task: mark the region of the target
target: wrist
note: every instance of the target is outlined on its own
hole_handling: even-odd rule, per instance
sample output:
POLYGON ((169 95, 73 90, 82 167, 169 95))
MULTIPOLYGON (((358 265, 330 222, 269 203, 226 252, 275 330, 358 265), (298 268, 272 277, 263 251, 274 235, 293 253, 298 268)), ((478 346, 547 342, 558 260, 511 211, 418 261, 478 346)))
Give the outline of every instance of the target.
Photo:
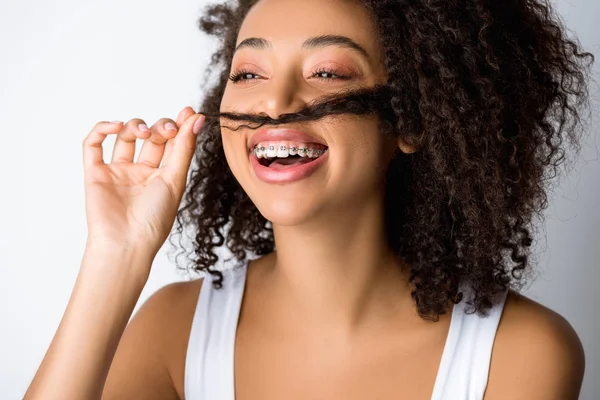
POLYGON ((143 243, 137 243, 125 241, 121 241, 110 239, 88 237, 85 247, 86 253, 89 252, 120 255, 125 257, 140 258, 153 260, 159 249, 155 249, 151 246, 144 245, 143 243))
POLYGON ((156 255, 156 252, 138 245, 102 240, 88 240, 84 251, 83 264, 89 269, 101 271, 103 273, 109 272, 122 273, 136 276, 141 282, 145 283, 149 275, 152 264, 156 255))

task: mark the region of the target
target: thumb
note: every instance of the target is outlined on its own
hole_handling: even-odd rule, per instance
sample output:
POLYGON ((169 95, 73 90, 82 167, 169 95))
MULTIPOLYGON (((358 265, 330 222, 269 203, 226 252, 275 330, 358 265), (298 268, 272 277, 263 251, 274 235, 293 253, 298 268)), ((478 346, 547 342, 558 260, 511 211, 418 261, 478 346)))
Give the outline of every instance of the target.
POLYGON ((180 128, 178 133, 172 140, 172 147, 163 165, 164 169, 161 174, 165 182, 173 186, 175 193, 182 193, 187 181, 187 174, 194 154, 196 149, 196 142, 199 131, 205 120, 205 116, 200 114, 194 114, 187 119, 180 128))

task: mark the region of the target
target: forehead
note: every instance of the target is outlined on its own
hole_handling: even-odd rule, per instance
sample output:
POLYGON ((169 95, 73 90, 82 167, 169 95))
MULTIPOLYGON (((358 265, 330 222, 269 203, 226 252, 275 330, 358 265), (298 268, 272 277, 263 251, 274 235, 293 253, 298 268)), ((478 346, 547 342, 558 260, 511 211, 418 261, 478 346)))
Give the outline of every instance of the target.
POLYGON ((359 1, 351 0, 260 0, 250 11, 243 22, 238 37, 238 43, 249 37, 259 37, 264 38, 272 42, 274 47, 282 51, 285 47, 298 50, 306 38, 324 35, 338 35, 348 37, 360 44, 375 57, 378 49, 378 45, 373 22, 367 10, 359 1))

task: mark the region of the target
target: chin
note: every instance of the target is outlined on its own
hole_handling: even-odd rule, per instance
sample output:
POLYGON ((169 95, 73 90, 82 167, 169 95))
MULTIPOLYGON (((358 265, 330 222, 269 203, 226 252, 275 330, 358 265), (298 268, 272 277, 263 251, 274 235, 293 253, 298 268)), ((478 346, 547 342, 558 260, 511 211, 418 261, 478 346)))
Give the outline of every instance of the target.
POLYGON ((262 215, 274 225, 285 226, 296 226, 308 221, 316 216, 321 207, 317 199, 308 199, 307 196, 296 196, 292 193, 269 197, 262 193, 258 197, 252 196, 252 200, 262 215))

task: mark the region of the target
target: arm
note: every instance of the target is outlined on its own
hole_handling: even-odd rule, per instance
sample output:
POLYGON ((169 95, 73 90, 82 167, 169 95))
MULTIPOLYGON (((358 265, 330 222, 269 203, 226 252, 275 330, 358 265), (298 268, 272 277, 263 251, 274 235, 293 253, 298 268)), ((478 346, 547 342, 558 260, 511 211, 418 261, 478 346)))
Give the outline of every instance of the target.
POLYGON ((117 346, 145 283, 147 275, 140 271, 148 270, 152 260, 145 256, 124 251, 87 249, 85 253, 76 283, 62 320, 46 354, 24 398, 25 400, 42 399, 96 399, 100 398, 106 377, 117 346))
MULTIPOLYGON (((24 398, 28 400, 100 399, 114 357, 125 328, 147 280, 154 257, 170 233, 186 184, 187 174, 195 148, 196 138, 204 119, 187 106, 180 113, 176 122, 168 119, 161 119, 149 129, 142 120, 134 119, 124 125, 120 122, 99 122, 83 141, 84 177, 88 238, 82 264, 67 308, 49 348, 24 398), (117 134, 111 164, 104 163, 102 143, 109 134, 117 134), (145 139, 137 162, 133 162, 137 139, 145 139)), ((148 382, 148 386, 162 390, 161 382, 148 382)))

